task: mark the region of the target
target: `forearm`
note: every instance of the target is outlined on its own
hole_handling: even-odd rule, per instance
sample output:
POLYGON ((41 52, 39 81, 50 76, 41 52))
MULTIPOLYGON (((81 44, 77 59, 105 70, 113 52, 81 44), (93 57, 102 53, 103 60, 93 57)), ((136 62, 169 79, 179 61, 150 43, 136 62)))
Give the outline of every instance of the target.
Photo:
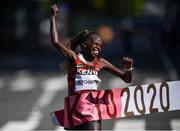
POLYGON ((132 71, 127 71, 123 74, 123 78, 122 78, 125 82, 130 83, 132 79, 132 71))
POLYGON ((105 70, 107 70, 107 71, 122 79, 124 81, 128 83, 130 83, 132 79, 132 71, 126 71, 124 72, 117 68, 110 68, 105 70))
POLYGON ((103 68, 109 72, 115 75, 123 80, 128 83, 131 82, 132 76, 132 69, 129 69, 128 71, 128 69, 124 72, 113 65, 104 59, 101 59, 101 61, 103 64, 104 65, 103 68))
POLYGON ((50 29, 51 37, 51 41, 54 45, 54 43, 58 43, 59 42, 57 30, 56 23, 56 16, 54 15, 51 16, 50 25, 50 29))

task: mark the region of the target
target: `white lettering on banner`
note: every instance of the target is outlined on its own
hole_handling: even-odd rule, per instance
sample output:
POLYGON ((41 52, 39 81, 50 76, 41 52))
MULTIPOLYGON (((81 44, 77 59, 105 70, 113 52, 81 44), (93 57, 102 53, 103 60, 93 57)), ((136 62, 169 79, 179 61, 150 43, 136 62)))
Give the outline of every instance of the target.
POLYGON ((129 117, 137 115, 142 115, 146 114, 162 112, 166 112, 180 109, 180 102, 178 102, 180 99, 180 81, 174 81, 170 82, 167 82, 150 84, 134 86, 127 88, 123 88, 121 95, 122 104, 121 117, 129 117))

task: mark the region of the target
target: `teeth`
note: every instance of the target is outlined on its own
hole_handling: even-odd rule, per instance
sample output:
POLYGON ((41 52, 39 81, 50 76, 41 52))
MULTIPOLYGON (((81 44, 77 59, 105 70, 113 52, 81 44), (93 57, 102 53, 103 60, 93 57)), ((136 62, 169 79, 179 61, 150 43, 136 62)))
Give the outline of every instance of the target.
POLYGON ((99 52, 97 51, 94 52, 95 54, 99 54, 99 52))

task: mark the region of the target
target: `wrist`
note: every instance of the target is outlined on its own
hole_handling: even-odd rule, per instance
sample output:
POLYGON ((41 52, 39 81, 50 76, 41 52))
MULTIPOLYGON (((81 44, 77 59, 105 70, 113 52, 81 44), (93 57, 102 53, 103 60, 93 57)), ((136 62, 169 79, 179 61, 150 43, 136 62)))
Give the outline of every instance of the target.
POLYGON ((131 71, 135 69, 132 67, 130 68, 125 68, 125 71, 131 71))

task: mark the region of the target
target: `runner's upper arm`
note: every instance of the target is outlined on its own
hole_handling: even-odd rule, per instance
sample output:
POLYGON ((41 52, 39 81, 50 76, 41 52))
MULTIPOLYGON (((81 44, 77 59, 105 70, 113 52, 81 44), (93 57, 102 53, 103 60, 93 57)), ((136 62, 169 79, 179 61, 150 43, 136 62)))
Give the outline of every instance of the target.
POLYGON ((124 73, 119 69, 103 58, 101 58, 101 62, 103 63, 103 69, 104 69, 113 74, 121 78, 122 79, 124 79, 123 76, 124 73))
POLYGON ((64 57, 68 59, 75 58, 75 54, 76 55, 74 51, 71 50, 66 47, 61 43, 57 42, 53 42, 54 47, 59 51, 57 52, 60 52, 64 57))

